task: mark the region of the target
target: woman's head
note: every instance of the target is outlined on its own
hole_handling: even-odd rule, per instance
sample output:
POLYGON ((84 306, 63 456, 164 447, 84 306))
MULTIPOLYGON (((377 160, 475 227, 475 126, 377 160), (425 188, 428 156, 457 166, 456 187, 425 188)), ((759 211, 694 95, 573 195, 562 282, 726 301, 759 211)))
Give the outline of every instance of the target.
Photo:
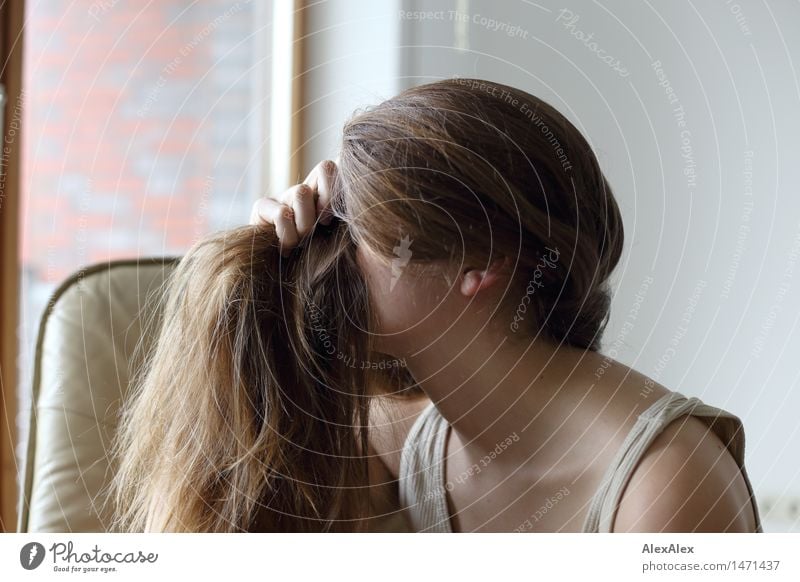
POLYGON ((415 87, 359 114, 345 124, 339 162, 341 196, 334 198, 334 212, 347 222, 358 247, 358 261, 367 276, 379 322, 380 348, 401 353, 437 334, 443 325, 476 310, 497 311, 491 319, 511 337, 527 341, 535 336, 593 350, 598 347, 610 303, 606 283, 622 252, 623 231, 620 213, 593 152, 578 130, 551 106, 517 88, 475 79, 452 79, 415 87), (474 294, 480 274, 489 275, 489 292, 474 294))
POLYGON ((111 491, 118 517, 112 529, 140 531, 146 525, 170 531, 287 531, 348 530, 363 526, 370 499, 365 494, 368 396, 378 390, 413 389, 414 380, 405 369, 371 367, 376 352, 404 354, 458 319, 467 334, 486 314, 524 342, 538 335, 595 350, 609 306, 604 283, 619 258, 622 244, 621 217, 592 151, 576 129, 551 107, 522 91, 485 81, 458 79, 418 86, 354 117, 345 125, 332 211, 340 220, 318 228, 284 259, 273 225, 246 226, 210 236, 190 248, 170 278, 156 340, 124 409, 113 452, 119 463, 111 491))

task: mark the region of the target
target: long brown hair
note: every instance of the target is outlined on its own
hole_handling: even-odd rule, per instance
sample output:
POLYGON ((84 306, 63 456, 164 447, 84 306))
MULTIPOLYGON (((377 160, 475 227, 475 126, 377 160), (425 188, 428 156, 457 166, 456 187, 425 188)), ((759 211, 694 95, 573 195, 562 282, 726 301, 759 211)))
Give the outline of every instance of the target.
POLYGON ((505 296, 499 318, 526 308, 513 334, 528 341, 537 335, 596 351, 609 311, 608 277, 618 261, 623 244, 622 218, 592 150, 578 130, 552 107, 519 89, 478 79, 452 79, 415 87, 353 116, 344 126, 331 227, 319 227, 287 258, 281 258, 273 226, 247 226, 211 236, 191 248, 170 279, 159 336, 124 411, 113 453, 120 461, 111 490, 117 517, 113 529, 184 531, 348 531, 362 528, 369 513, 366 461, 369 398, 377 388, 399 391, 414 384, 403 370, 369 371, 350 363, 375 359, 371 338, 374 322, 365 282, 355 260, 355 247, 363 243, 391 264, 400 238, 412 241, 411 265, 425 266, 439 261, 487 264, 496 257, 509 257, 514 268, 514 286, 505 296), (544 270, 539 262, 546 251, 551 259, 544 270))

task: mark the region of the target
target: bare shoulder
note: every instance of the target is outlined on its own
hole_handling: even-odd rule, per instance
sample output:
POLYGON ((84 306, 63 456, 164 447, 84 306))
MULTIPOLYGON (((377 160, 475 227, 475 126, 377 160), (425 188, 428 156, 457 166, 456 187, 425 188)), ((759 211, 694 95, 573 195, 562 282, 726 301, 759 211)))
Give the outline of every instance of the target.
POLYGON ((423 409, 429 405, 431 400, 426 397, 408 398, 401 398, 386 396, 372 396, 370 402, 369 441, 372 448, 384 464, 391 475, 397 480, 399 473, 400 457, 403 445, 410 429, 423 409))
POLYGON ((626 436, 628 429, 632 428, 639 415, 661 398, 670 393, 669 389, 646 375, 622 363, 598 353, 586 352, 585 358, 581 359, 580 374, 576 379, 583 384, 592 386, 587 402, 588 413, 603 419, 595 425, 601 430, 606 430, 608 434, 601 435, 604 442, 621 442, 626 436))
MULTIPOLYGON (((611 531, 620 532, 755 532, 755 519, 746 483, 736 461, 717 435, 702 418, 686 414, 676 418, 663 429, 648 447, 634 468, 621 496, 611 531)), ((662 398, 673 392, 648 376, 613 359, 594 353, 588 355, 581 365, 584 382, 593 386, 591 397, 587 399, 587 415, 602 420, 596 423, 595 440, 603 450, 597 450, 594 479, 604 475, 612 456, 617 452, 640 415, 662 398)))
POLYGON ((635 468, 624 491, 614 520, 613 531, 620 532, 754 532, 756 525, 748 490, 741 471, 736 461, 717 435, 697 416, 683 415, 672 421, 653 441, 635 468))

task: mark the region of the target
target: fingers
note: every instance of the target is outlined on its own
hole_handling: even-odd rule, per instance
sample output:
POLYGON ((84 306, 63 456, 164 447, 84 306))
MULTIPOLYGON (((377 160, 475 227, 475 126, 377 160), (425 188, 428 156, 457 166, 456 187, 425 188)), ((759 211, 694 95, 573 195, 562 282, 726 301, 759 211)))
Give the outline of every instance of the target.
POLYGON ((330 211, 330 204, 338 176, 338 169, 335 163, 330 160, 325 160, 316 166, 309 177, 315 181, 312 185, 316 190, 318 194, 315 210, 322 224, 329 225, 333 217, 330 211))
POLYGON ((327 225, 331 223, 333 215, 330 209, 331 198, 335 190, 338 177, 338 169, 334 161, 324 160, 315 166, 303 182, 288 189, 276 197, 264 197, 255 202, 251 212, 250 224, 257 224, 267 222, 275 225, 277 235, 281 242, 281 249, 284 254, 297 245, 299 241, 313 230, 318 216, 321 223, 327 225))
POLYGON ((300 239, 295 223, 295 212, 292 208, 282 203, 267 197, 258 200, 254 205, 253 214, 257 222, 264 221, 274 224, 277 235, 280 241, 281 254, 287 255, 289 251, 297 245, 300 239))
POLYGON ((316 220, 315 197, 315 193, 312 187, 305 183, 301 183, 294 186, 285 191, 281 196, 280 202, 293 210, 297 234, 302 238, 312 230, 316 220))
POLYGON ((331 224, 332 216, 329 211, 330 200, 334 181, 336 174, 336 165, 329 160, 324 160, 316 165, 307 176, 303 183, 308 185, 316 195, 316 199, 314 207, 315 213, 319 217, 319 221, 325 225, 331 224))

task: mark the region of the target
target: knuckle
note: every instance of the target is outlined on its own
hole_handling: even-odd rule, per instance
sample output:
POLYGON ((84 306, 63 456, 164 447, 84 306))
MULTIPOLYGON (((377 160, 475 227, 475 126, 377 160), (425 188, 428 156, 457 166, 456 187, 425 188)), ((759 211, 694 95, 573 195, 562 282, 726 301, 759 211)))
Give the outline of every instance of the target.
POLYGON ((313 191, 311 187, 305 184, 298 186, 295 196, 295 199, 301 202, 305 202, 311 200, 313 196, 313 191))
POLYGON ((254 202, 251 208, 250 217, 250 223, 258 223, 268 221, 268 216, 265 215, 264 208, 264 202, 260 199, 254 202))

